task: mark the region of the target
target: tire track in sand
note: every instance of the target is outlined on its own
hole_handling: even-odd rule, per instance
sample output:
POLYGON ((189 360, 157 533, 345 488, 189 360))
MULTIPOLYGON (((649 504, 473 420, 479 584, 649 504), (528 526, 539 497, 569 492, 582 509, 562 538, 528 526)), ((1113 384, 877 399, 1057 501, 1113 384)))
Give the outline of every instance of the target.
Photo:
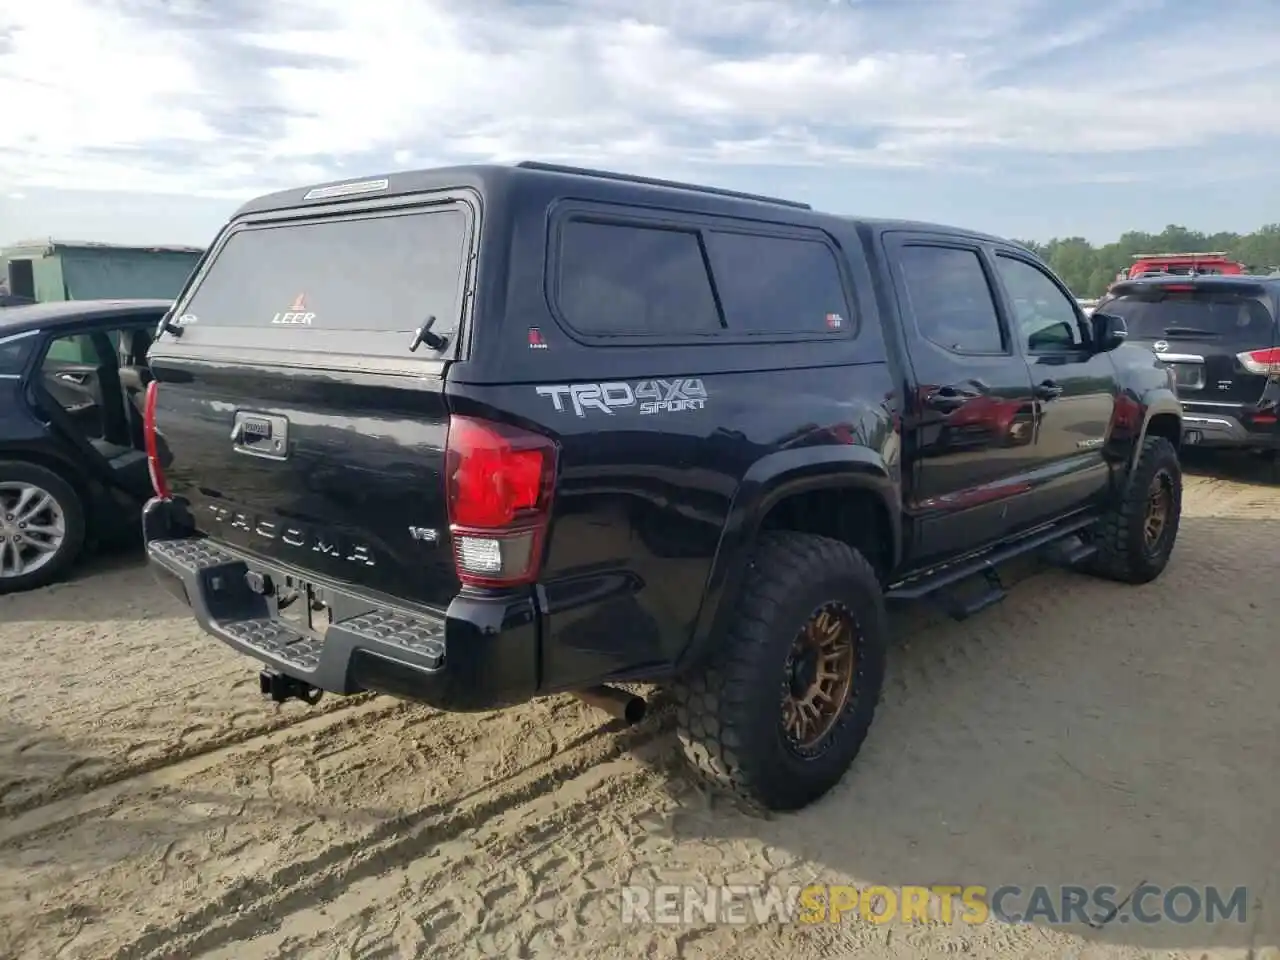
MULTIPOLYGON (((409 956, 454 957, 467 951, 484 956, 526 956, 544 949, 565 946, 574 929, 600 934, 608 947, 608 920, 616 915, 617 885, 633 865, 617 848, 624 843, 634 853, 645 849, 645 841, 633 844, 627 828, 644 830, 668 785, 645 760, 627 756, 593 764, 548 792, 525 797, 458 835, 434 844, 423 856, 405 859, 380 872, 347 882, 328 900, 303 904, 280 917, 275 927, 250 939, 226 942, 199 955, 210 960, 305 960, 346 950, 345 955, 375 957, 409 956)), ((667 739, 660 735, 636 749, 651 762, 667 739)), ((615 955, 654 955, 622 950, 615 955)))
POLYGON ((332 897, 355 883, 387 872, 512 809, 559 791, 565 784, 658 738, 671 727, 673 712, 662 707, 636 728, 611 733, 612 724, 584 731, 551 756, 498 779, 487 779, 470 791, 400 814, 373 827, 366 835, 329 846, 316 856, 282 866, 263 875, 246 878, 175 924, 149 930, 112 953, 114 960, 150 960, 175 956, 194 956, 228 945, 235 945, 275 928, 280 918, 332 897))
POLYGON ((296 737, 338 734, 359 724, 384 722, 415 709, 415 705, 387 698, 371 699, 346 705, 345 709, 301 716, 271 729, 251 731, 246 736, 232 741, 211 744, 205 749, 147 768, 134 767, 104 783, 56 797, 31 809, 9 813, 0 819, 0 854, 10 847, 29 844, 51 834, 66 833, 87 820, 108 816, 117 809, 137 800, 140 794, 162 791, 198 777, 222 764, 241 764, 249 757, 263 759, 278 755, 289 749, 292 740, 296 737))
POLYGON ((449 714, 382 698, 330 716, 317 716, 283 730, 0 822, 0 956, 89 958, 187 955, 174 943, 216 944, 221 936, 268 928, 274 911, 329 895, 334 889, 467 828, 520 799, 548 791, 600 760, 620 754, 649 728, 614 737, 601 715, 569 698, 553 698, 495 714, 449 714))
MULTIPOLYGON (((60 779, 30 787, 18 795, 22 782, 12 783, 7 790, 0 786, 0 817, 14 817, 67 798, 83 795, 113 784, 124 782, 191 761, 205 755, 286 731, 313 718, 313 713, 286 713, 282 711, 253 725, 226 728, 205 738, 172 746, 151 754, 121 761, 111 757, 83 758, 68 765, 60 779), (85 769, 85 765, 96 761, 104 765, 98 769, 85 769)), ((323 713, 335 714, 367 703, 374 695, 360 694, 324 705, 323 713)))
POLYGON ((195 627, 188 609, 156 587, 142 557, 131 551, 124 555, 98 557, 77 578, 38 590, 0 597, 0 650, 5 656, 6 682, 0 690, 0 816, 12 816, 182 762, 305 721, 317 714, 357 707, 369 697, 327 698, 314 709, 263 702, 257 691, 256 662, 229 649, 195 627))

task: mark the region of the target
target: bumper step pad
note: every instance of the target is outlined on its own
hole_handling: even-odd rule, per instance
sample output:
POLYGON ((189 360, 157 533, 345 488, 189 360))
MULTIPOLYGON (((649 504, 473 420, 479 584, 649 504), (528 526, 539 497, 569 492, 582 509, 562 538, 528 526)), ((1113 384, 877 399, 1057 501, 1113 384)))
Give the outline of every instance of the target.
POLYGON ((345 667, 354 650, 364 650, 408 662, 418 669, 430 671, 442 668, 445 656, 445 620, 420 616, 406 610, 375 607, 354 597, 364 611, 331 624, 322 639, 298 630, 288 622, 273 616, 267 598, 251 590, 246 579, 251 566, 243 559, 204 538, 153 540, 146 545, 152 563, 181 579, 201 627, 230 643, 290 673, 327 679, 327 688, 346 687, 345 667))

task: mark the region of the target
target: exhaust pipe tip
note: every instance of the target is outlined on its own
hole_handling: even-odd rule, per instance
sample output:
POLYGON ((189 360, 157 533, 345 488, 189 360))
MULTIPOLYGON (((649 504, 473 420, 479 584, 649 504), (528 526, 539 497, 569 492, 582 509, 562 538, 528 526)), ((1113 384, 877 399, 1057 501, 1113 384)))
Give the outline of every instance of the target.
POLYGON ((642 697, 616 687, 603 685, 573 693, 579 700, 608 714, 613 718, 622 720, 628 725, 635 725, 641 722, 647 714, 647 701, 642 697))
POLYGON ((640 723, 647 715, 647 701, 643 698, 633 694, 628 700, 624 707, 622 717, 628 725, 635 725, 640 723))

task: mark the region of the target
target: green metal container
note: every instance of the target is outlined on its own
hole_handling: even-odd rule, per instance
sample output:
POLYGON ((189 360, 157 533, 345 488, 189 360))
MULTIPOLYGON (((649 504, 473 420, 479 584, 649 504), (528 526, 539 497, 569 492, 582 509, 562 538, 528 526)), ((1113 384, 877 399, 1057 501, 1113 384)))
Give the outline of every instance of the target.
POLYGON ((0 250, 0 286, 6 281, 9 294, 34 298, 38 302, 94 299, 175 298, 203 252, 200 248, 183 246, 140 247, 88 242, 50 240, 18 243, 0 250))

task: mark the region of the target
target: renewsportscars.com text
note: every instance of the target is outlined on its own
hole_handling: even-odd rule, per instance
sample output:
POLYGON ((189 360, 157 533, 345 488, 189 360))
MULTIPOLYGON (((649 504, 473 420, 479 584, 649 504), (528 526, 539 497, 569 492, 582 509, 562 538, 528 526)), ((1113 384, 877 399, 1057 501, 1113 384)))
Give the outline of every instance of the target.
POLYGON ((1127 923, 1133 924, 1247 922, 1249 899, 1246 887, 1227 888, 1210 886, 1144 884, 1126 890, 1110 885, 1006 886, 990 887, 979 885, 888 886, 818 885, 782 887, 738 885, 712 886, 667 885, 623 887, 620 896, 623 923, 684 925, 707 924, 795 923, 814 924, 860 921, 875 923, 960 923, 975 925, 993 922, 1056 925, 1127 923))

